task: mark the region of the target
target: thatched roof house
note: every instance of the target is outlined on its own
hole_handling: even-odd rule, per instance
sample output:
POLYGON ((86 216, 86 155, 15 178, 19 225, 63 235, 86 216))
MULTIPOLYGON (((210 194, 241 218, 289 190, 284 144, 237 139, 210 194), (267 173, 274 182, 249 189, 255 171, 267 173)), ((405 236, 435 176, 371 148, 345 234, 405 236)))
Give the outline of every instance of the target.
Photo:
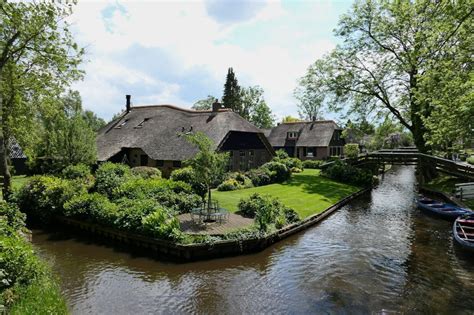
POLYGON ((123 114, 100 130, 97 137, 98 161, 106 161, 125 162, 133 166, 151 166, 160 168, 166 176, 175 168, 181 167, 181 162, 193 157, 198 150, 183 137, 183 133, 203 132, 214 142, 216 150, 230 152, 232 158, 229 167, 233 170, 244 170, 258 166, 270 160, 274 153, 273 149, 261 131, 237 114, 228 109, 221 109, 218 103, 214 104, 213 110, 205 111, 198 111, 185 109, 170 105, 137 106, 131 107, 128 101, 127 109, 123 114))
POLYGON ((343 154, 343 147, 345 143, 341 136, 342 130, 333 120, 325 120, 315 121, 307 121, 282 123, 272 129, 268 134, 268 139, 275 150, 282 149, 286 151, 291 156, 297 157, 303 160, 308 159, 323 159, 332 156, 339 156, 343 154))

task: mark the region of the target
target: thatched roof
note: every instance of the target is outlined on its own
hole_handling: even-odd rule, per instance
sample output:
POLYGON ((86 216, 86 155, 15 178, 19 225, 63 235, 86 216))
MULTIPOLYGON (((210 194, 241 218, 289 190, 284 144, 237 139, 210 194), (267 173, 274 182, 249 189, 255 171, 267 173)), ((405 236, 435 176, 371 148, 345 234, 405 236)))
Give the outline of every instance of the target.
POLYGON ((282 123, 272 129, 272 130, 268 137, 270 144, 274 147, 296 146, 307 147, 325 147, 329 145, 333 135, 334 131, 340 129, 334 121, 330 120, 323 120, 319 121, 282 123), (298 132, 299 136, 296 141, 287 139, 288 132, 298 132))
POLYGON ((14 137, 10 137, 9 141, 8 142, 8 147, 9 155, 10 159, 25 159, 27 158, 23 151, 21 147, 18 143, 14 137))
MULTIPOLYGON (((222 141, 230 131, 237 131, 261 134, 260 130, 237 114, 227 109, 221 109, 217 112, 188 110, 170 105, 155 105, 151 106, 136 106, 131 108, 130 112, 123 114, 100 130, 97 137, 98 161, 104 161, 109 159, 124 148, 140 148, 151 158, 157 160, 184 160, 190 158, 197 153, 197 149, 186 141, 182 134, 188 132, 203 132, 212 140, 217 148, 222 141)), ((262 135, 266 145, 271 149, 270 145, 262 135)))

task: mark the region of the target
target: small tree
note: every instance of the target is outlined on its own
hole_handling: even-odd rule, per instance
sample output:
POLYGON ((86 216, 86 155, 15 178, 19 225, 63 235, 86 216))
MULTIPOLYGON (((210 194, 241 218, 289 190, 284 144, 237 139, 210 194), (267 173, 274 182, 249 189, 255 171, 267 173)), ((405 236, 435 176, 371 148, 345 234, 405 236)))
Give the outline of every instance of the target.
POLYGON ((196 177, 196 181, 203 184, 207 188, 208 202, 208 212, 211 206, 211 188, 212 184, 221 178, 225 172, 226 166, 228 162, 228 153, 219 153, 215 151, 214 142, 201 132, 198 132, 194 134, 185 135, 187 140, 198 148, 199 152, 191 159, 186 161, 186 164, 193 168, 196 177))
POLYGON ((352 143, 350 144, 346 144, 344 147, 344 153, 346 157, 350 159, 354 159, 358 157, 359 151, 359 145, 357 144, 352 143))
POLYGON ((193 104, 192 109, 197 110, 208 110, 212 109, 212 105, 217 99, 216 97, 209 95, 208 94, 207 98, 203 99, 197 101, 193 104))
POLYGON ((241 96, 241 89, 239 85, 238 86, 238 81, 233 70, 233 68, 229 68, 227 73, 226 82, 224 86, 224 91, 222 99, 223 104, 225 108, 231 108, 234 112, 239 113, 244 118, 243 112, 243 108, 241 96))

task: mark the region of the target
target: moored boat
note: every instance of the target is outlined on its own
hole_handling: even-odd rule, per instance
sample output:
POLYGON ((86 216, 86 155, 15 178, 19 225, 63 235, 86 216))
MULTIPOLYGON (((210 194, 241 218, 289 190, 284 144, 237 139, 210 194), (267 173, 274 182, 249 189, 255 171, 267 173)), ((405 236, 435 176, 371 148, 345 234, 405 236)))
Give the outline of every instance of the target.
POLYGON ((469 214, 457 218, 453 225, 453 235, 455 240, 459 245, 468 250, 474 251, 474 214, 469 214))
POLYGON ((419 208, 431 214, 436 215, 445 219, 450 220, 454 220, 462 215, 474 213, 468 209, 464 208, 451 204, 447 203, 443 203, 426 197, 422 197, 417 200, 417 204, 419 208))

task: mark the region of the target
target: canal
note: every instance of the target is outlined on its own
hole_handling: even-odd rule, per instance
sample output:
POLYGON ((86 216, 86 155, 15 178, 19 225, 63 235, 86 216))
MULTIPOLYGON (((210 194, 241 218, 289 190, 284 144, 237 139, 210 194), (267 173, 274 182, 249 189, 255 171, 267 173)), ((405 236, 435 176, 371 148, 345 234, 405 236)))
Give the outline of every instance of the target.
POLYGON ((33 242, 43 257, 47 258, 62 281, 62 289, 72 312, 76 314, 206 313, 234 314, 243 313, 290 313, 294 314, 321 313, 343 313, 358 314, 391 312, 396 313, 433 313, 472 314, 474 310, 474 257, 459 250, 452 240, 450 222, 427 216, 415 208, 414 203, 416 192, 414 169, 410 167, 398 167, 392 169, 372 192, 338 211, 319 225, 279 243, 258 254, 186 264, 165 263, 134 255, 106 245, 98 245, 91 240, 73 237, 60 233, 48 233, 37 230, 33 231, 33 242))

